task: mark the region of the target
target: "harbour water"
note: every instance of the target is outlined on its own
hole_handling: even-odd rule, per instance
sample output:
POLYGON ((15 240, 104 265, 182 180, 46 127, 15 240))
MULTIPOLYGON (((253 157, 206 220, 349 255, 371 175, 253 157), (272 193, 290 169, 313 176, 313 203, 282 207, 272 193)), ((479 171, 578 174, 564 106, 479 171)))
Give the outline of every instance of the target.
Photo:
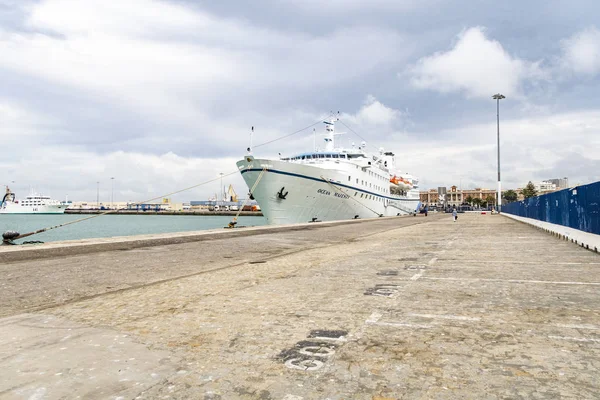
MULTIPOLYGON (((230 216, 200 216, 138 215, 105 215, 31 236, 17 242, 37 240, 45 242, 123 236, 205 230, 223 228, 234 218, 230 216)), ((0 216, 0 234, 10 230, 17 231, 21 234, 80 219, 85 216, 64 214, 56 215, 43 215, 5 214, 0 216)), ((267 221, 262 217, 247 216, 238 218, 238 226, 257 226, 264 225, 267 221)))

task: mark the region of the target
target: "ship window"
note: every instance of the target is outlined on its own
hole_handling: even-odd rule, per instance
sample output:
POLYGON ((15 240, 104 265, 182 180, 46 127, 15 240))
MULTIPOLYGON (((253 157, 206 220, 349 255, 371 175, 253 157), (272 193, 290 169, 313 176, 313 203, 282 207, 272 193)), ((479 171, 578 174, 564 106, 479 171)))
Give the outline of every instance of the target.
POLYGON ((363 195, 365 194, 361 193, 361 198, 363 198, 363 195))
POLYGON ((305 156, 302 156, 302 160, 305 160, 305 156))
POLYGON ((355 195, 353 196, 357 196, 357 192, 355 190, 355 195))
POLYGON ((337 154, 333 154, 333 158, 339 158, 339 155, 337 154))
POLYGON ((359 179, 357 177, 356 179, 356 183, 358 184, 359 183, 359 179))
POLYGON ((319 158, 325 158, 325 155, 323 154, 319 154, 319 158))
POLYGON ((351 181, 351 176, 348 176, 348 181, 351 181))

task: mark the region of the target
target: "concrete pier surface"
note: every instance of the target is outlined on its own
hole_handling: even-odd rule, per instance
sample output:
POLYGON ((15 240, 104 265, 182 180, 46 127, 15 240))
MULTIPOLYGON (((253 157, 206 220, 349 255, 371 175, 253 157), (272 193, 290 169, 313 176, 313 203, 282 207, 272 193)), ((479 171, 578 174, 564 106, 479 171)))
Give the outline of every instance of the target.
POLYGON ((268 399, 291 400, 326 399, 588 399, 600 397, 600 258, 597 254, 501 215, 460 214, 456 223, 446 214, 413 217, 374 219, 341 224, 318 224, 234 237, 222 235, 210 240, 6 262, 0 266, 0 399, 268 399))

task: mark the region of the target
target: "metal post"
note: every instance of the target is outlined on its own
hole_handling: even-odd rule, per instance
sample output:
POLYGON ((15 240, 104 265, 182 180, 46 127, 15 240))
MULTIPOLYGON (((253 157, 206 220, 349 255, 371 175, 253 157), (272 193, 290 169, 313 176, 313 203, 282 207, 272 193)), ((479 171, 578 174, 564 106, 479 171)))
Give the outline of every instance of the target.
POLYGON ((499 118, 499 101, 505 98, 505 96, 499 93, 492 97, 497 100, 497 146, 498 168, 498 180, 497 203, 498 211, 500 214, 502 204, 501 191, 501 187, 500 152, 500 141, 499 118))
POLYGON ((114 177, 111 177, 111 209, 115 207, 113 207, 114 197, 114 177))
POLYGON ((220 173, 220 193, 221 201, 225 200, 224 199, 223 196, 224 195, 224 191, 222 181, 223 177, 223 173, 220 173))

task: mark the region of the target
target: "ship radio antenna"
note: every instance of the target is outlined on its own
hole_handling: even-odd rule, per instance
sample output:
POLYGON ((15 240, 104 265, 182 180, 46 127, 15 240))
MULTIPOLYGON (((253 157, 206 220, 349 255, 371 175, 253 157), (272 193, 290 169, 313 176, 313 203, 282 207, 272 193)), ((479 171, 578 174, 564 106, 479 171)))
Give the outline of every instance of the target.
POLYGON ((250 140, 250 146, 247 150, 250 155, 252 154, 253 140, 253 138, 254 126, 251 127, 250 140))
POLYGON ((317 152, 316 151, 316 130, 317 129, 313 128, 313 151, 317 152))

